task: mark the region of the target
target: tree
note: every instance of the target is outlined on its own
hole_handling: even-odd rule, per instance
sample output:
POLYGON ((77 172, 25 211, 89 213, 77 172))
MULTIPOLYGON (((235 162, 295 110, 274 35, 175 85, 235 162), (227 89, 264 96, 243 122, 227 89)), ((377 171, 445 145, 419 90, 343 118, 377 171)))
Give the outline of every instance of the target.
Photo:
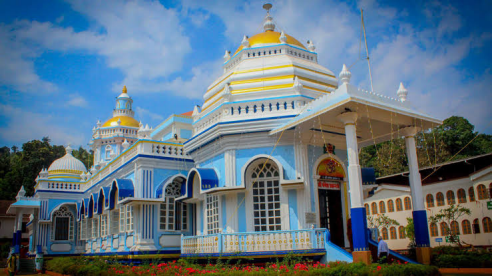
POLYGON ((446 223, 446 237, 448 237, 449 242, 457 244, 461 247, 461 243, 459 239, 459 234, 454 229, 450 229, 450 226, 453 222, 456 223, 458 219, 464 215, 471 215, 471 210, 467 208, 460 205, 452 205, 445 209, 442 209, 435 215, 429 218, 430 223, 434 223, 439 224, 443 222, 446 223))
MULTIPOLYGON (((449 161, 454 156, 453 160, 492 152, 492 135, 480 134, 474 131, 474 126, 464 117, 453 116, 444 120, 442 125, 430 130, 424 130, 418 133, 415 137, 419 164, 420 167, 432 166, 449 161)), ((394 139, 374 145, 363 148, 360 153, 360 162, 362 166, 375 168, 377 178, 378 177, 398 173, 408 170, 405 143, 404 139, 400 137, 396 134, 394 139)))
MULTIPOLYGON (((42 168, 48 168, 53 161, 61 157, 65 154, 65 148, 60 145, 51 145, 49 137, 43 137, 42 140, 34 140, 24 143, 20 152, 15 145, 10 149, 7 147, 0 148, 0 199, 10 200, 14 199, 21 186, 25 188, 27 195, 32 195, 34 191, 35 180, 42 168)), ((74 152, 75 157, 81 159, 88 169, 92 164, 93 153, 81 148, 74 152)))
POLYGON ((379 233, 381 231, 379 230, 383 227, 387 228, 391 226, 396 226, 401 225, 395 220, 390 218, 384 214, 376 214, 378 215, 368 216, 367 219, 368 227, 371 228, 377 228, 379 233))
POLYGON ((407 217, 407 224, 405 227, 405 229, 406 237, 410 239, 411 242, 415 243, 415 230, 414 225, 413 218, 411 218, 407 217))

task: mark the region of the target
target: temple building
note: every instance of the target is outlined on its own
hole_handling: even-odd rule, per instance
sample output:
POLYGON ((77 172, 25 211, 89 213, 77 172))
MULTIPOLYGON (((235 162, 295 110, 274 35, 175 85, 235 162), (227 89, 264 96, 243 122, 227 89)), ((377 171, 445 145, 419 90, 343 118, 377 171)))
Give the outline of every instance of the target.
POLYGON ((156 255, 165 258, 187 257, 248 256, 256 258, 297 253, 326 261, 335 260, 369 262, 371 240, 368 233, 364 197, 374 186, 374 173, 359 166, 358 149, 397 137, 405 137, 409 164, 409 192, 412 198, 419 261, 428 262, 430 246, 426 211, 423 198, 414 137, 420 128, 428 129, 440 125, 441 121, 417 111, 407 99, 408 92, 401 84, 394 98, 359 89, 350 83, 351 73, 345 65, 338 76, 319 63, 314 43, 310 41, 304 44, 277 27, 271 15, 267 12, 261 33, 244 37, 237 49, 224 55, 223 74, 206 89, 201 107, 195 106, 193 112, 170 116, 153 129, 134 120, 133 101, 125 87, 116 100, 116 106, 109 120, 94 127, 90 145, 94 152, 94 167, 88 168, 71 155, 71 147, 66 147, 66 155, 38 174, 34 196, 26 198, 24 190, 19 191, 16 202, 10 206, 9 213, 16 214, 18 222, 14 230, 14 249, 18 244, 21 216, 29 213, 30 253, 48 256, 63 255, 121 255, 133 258, 156 255), (345 250, 352 247, 352 254, 345 250))

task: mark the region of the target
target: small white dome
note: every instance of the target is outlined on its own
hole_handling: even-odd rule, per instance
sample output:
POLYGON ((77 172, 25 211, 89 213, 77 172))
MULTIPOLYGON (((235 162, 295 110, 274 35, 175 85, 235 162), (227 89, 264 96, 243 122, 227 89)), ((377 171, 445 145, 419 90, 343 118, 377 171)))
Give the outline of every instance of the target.
POLYGON ((87 170, 84 164, 79 160, 72 156, 72 150, 69 145, 66 148, 66 154, 62 157, 56 160, 52 163, 48 169, 49 174, 56 173, 54 174, 59 173, 62 171, 68 173, 72 173, 77 175, 78 176, 83 173, 87 172, 87 170))

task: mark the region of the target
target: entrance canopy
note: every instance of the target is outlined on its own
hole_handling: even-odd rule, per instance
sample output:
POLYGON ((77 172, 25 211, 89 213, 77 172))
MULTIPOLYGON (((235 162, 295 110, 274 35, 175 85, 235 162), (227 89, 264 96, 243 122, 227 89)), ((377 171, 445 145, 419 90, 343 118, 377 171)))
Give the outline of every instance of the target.
POLYGON ((442 121, 415 110, 406 99, 406 89, 401 85, 398 91, 399 99, 393 98, 359 89, 349 83, 350 74, 345 67, 340 76, 342 83, 333 93, 327 94, 309 103, 299 115, 271 131, 271 135, 290 129, 294 129, 299 132, 303 141, 320 144, 328 140, 339 148, 346 148, 344 124, 336 117, 342 113, 349 111, 356 112, 358 116, 356 124, 358 143, 362 147, 396 138, 404 135, 399 135, 399 131, 408 126, 413 126, 423 129, 428 129, 440 125, 442 121))

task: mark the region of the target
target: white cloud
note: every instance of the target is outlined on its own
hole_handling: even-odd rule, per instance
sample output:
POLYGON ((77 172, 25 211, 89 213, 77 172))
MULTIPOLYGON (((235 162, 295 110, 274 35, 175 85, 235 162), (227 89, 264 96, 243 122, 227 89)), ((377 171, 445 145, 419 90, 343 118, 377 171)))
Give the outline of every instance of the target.
MULTIPOLYGON (((55 90, 54 85, 40 79, 34 70, 33 60, 46 50, 67 52, 74 51, 83 51, 105 57, 108 66, 122 71, 127 82, 144 82, 167 77, 170 74, 182 69, 184 56, 191 52, 189 40, 182 30, 177 12, 172 9, 167 9, 157 1, 100 1, 90 2, 74 0, 70 4, 74 10, 90 18, 94 25, 89 30, 77 32, 70 27, 65 28, 54 25, 50 22, 22 21, 17 21, 0 29, 0 51, 10 55, 0 55, 0 62, 12 70, 0 69, 0 83, 14 88, 22 92, 34 90, 33 87, 40 86, 47 90, 55 90)), ((128 87, 134 92, 146 92, 138 87, 128 87)), ((115 92, 120 90, 119 86, 115 92)))
POLYGON ((20 144, 35 139, 40 139, 45 136, 49 136, 53 144, 65 144, 72 143, 72 145, 84 145, 88 138, 81 135, 79 129, 68 129, 57 126, 50 115, 42 114, 31 112, 21 108, 17 108, 9 105, 0 104, 0 116, 7 119, 5 127, 0 127, 0 137, 5 141, 11 142, 16 144, 20 144))
MULTIPOLYGON (((427 4, 423 12, 428 21, 424 24, 411 25, 408 21, 410 14, 405 10, 400 10, 380 4, 377 0, 362 0, 357 3, 358 9, 363 7, 374 79, 375 90, 380 93, 395 97, 399 82, 404 82, 409 90, 409 99, 414 102, 416 107, 427 113, 444 119, 452 115, 461 115, 475 123, 478 129, 490 131, 491 110, 484 104, 490 101, 490 71, 482 72, 470 79, 469 74, 461 63, 476 49, 483 46, 484 42, 491 39, 491 33, 480 33, 457 35, 464 25, 459 10, 452 6, 433 2, 427 4)), ((344 3, 333 1, 304 1, 301 6, 298 1, 287 0, 274 2, 274 7, 271 13, 277 23, 277 28, 282 29, 304 43, 308 39, 313 40, 317 48, 319 62, 338 75, 343 63, 350 65, 365 55, 364 43, 359 47, 360 37, 360 11, 344 3), (363 54, 359 55, 359 48, 363 54)), ((220 5, 215 1, 203 1, 185 0, 183 6, 187 9, 202 9, 220 17, 226 26, 225 34, 234 46, 238 46, 243 34, 252 35, 262 31, 261 25, 265 12, 261 9, 262 1, 250 1, 246 3, 231 1, 220 5)), ((370 88, 368 69, 365 60, 359 60, 352 68, 353 83, 366 89, 370 88)))
POLYGON ((70 96, 69 94, 69 99, 67 102, 67 104, 71 106, 81 107, 85 107, 89 104, 88 103, 83 97, 78 94, 71 94, 70 96))
POLYGON ((142 117, 147 117, 153 120, 163 120, 164 118, 164 117, 158 114, 152 112, 146 109, 140 107, 136 107, 136 110, 137 116, 141 118, 142 120, 142 117))

